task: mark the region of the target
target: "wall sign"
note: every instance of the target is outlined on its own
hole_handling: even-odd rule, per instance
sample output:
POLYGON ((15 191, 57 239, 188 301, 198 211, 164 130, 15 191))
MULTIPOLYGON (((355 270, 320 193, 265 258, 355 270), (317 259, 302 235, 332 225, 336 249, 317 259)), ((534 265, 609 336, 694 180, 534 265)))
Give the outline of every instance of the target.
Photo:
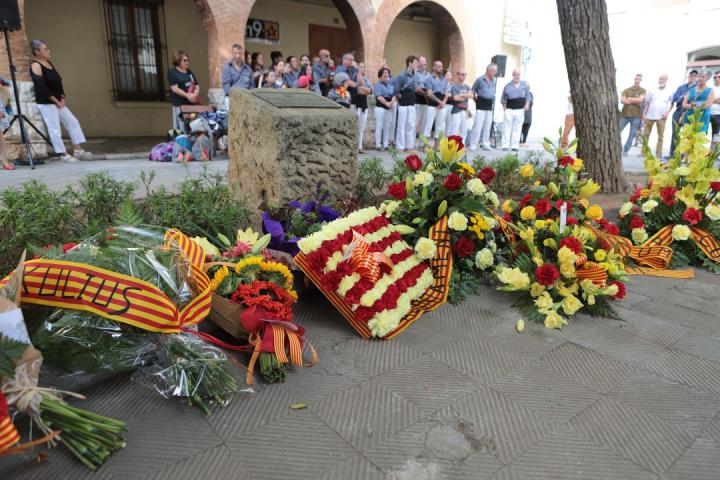
POLYGON ((279 22, 275 21, 249 18, 246 25, 246 33, 245 38, 249 41, 259 43, 264 43, 275 44, 280 43, 279 22))

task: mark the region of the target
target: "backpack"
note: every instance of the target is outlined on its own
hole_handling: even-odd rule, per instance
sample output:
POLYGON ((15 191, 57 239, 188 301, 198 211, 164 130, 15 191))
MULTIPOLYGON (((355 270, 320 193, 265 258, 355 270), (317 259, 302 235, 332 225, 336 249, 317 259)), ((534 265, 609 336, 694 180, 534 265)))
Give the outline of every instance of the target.
POLYGON ((179 162, 192 161, 193 159, 191 154, 192 144, 188 136, 183 134, 176 137, 171 155, 172 161, 179 162))
POLYGON ((172 155, 174 147, 175 141, 164 143, 160 143, 154 146, 151 150, 148 157, 150 161, 168 162, 172 161, 172 155))
POLYGON ((211 152, 211 143, 209 137, 206 135, 198 135, 192 147, 192 155, 195 160, 200 161, 206 161, 210 160, 211 152))

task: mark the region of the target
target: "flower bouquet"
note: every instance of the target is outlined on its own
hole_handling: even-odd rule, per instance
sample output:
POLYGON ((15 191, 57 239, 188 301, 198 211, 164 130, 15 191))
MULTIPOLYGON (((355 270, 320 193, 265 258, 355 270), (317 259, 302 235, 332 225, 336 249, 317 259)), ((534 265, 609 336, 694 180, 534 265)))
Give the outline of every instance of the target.
POLYGON ((121 372, 135 372, 134 378, 153 387, 162 395, 181 397, 209 414, 213 405, 227 405, 239 388, 224 353, 200 340, 194 326, 206 317, 210 309, 210 282, 203 270, 204 254, 201 248, 179 232, 151 227, 124 227, 110 228, 103 234, 89 238, 57 258, 42 258, 26 262, 22 300, 34 345, 43 352, 47 374, 66 389, 77 390, 121 372), (182 373, 178 375, 158 374, 168 369, 182 373), (193 378, 195 383, 187 384, 193 378))
POLYGON ((588 226, 566 225, 564 215, 559 222, 552 219, 536 221, 528 225, 520 223, 511 227, 517 231, 519 240, 514 246, 509 266, 500 266, 497 270, 497 277, 503 285, 500 290, 522 292, 515 305, 529 320, 543 321, 547 328, 560 328, 567 323, 567 319, 582 308, 591 315, 617 318, 607 299, 622 299, 625 295, 625 273, 621 255, 615 252, 609 243, 598 235, 588 226))
POLYGON ((388 185, 388 194, 393 198, 381 205, 381 212, 400 228, 407 241, 414 245, 417 255, 424 260, 431 260, 436 252, 435 245, 428 235, 428 230, 441 218, 447 215, 453 258, 453 265, 450 283, 449 298, 450 303, 459 303, 477 290, 483 277, 489 276, 498 255, 494 229, 498 225, 493 213, 498 204, 497 196, 489 187, 496 173, 489 166, 478 173, 465 161, 465 149, 460 137, 452 136, 440 140, 437 151, 427 147, 425 162, 416 155, 406 157, 401 168, 395 170, 403 173, 402 178, 396 176, 395 183, 388 185))
POLYGON ((388 340, 399 334, 425 312, 435 309, 447 299, 448 283, 452 262, 446 216, 430 228, 425 248, 432 251, 430 264, 426 263, 401 237, 401 227, 392 225, 374 206, 351 213, 324 226, 320 231, 301 239, 298 243, 301 253, 295 257, 296 263, 363 338, 380 337, 388 340))
POLYGON ((619 211, 621 233, 631 239, 636 246, 641 260, 657 268, 692 265, 705 268, 720 274, 720 171, 717 165, 718 149, 710 150, 707 146, 708 138, 700 129, 700 124, 693 115, 691 122, 682 127, 675 155, 664 164, 654 157, 649 148, 644 148, 646 170, 649 178, 646 186, 638 188, 619 211), (663 252, 662 247, 672 247, 672 251, 662 256, 657 254, 663 252))
MULTIPOLYGON (((234 245, 223 253, 213 250, 205 251, 212 256, 212 261, 206 264, 212 292, 212 307, 210 317, 213 322, 235 337, 248 337, 254 350, 248 370, 247 381, 251 385, 255 363, 259 360, 261 377, 268 383, 281 382, 285 379, 287 365, 291 363, 296 366, 302 366, 302 348, 305 343, 313 356, 312 364, 317 361, 314 351, 303 338, 304 329, 292 323, 293 314, 292 307, 297 300, 297 294, 293 289, 293 275, 287 266, 274 260, 266 248, 270 240, 270 233, 259 238, 259 234, 249 229, 239 232, 234 245)), ((201 244, 205 244, 205 239, 199 239, 201 244)))

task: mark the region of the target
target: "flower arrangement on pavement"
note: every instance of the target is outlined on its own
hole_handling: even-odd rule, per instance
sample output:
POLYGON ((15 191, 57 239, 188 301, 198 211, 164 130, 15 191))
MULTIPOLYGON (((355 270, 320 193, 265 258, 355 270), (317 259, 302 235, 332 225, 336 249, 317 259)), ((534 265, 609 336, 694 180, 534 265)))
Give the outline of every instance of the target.
POLYGON ((496 172, 488 166, 477 173, 466 161, 465 149, 461 137, 451 136, 440 139, 437 149, 426 148, 425 161, 417 155, 410 155, 404 159, 402 171, 404 175, 388 186, 388 193, 391 199, 383 203, 381 210, 406 236, 407 241, 413 243, 417 255, 424 260, 431 260, 435 253, 434 242, 428 238, 428 230, 440 218, 447 215, 453 254, 453 268, 449 294, 449 302, 459 303, 477 290, 481 283, 481 279, 489 276, 499 254, 494 233, 497 223, 493 213, 498 204, 498 197, 490 188, 496 172))

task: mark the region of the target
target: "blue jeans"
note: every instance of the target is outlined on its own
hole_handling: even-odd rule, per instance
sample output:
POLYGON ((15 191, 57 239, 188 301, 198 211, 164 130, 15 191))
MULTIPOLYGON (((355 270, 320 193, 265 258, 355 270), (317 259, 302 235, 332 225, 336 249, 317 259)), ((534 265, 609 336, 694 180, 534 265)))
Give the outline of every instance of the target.
POLYGON ((630 123, 630 133, 626 142, 623 148, 623 152, 627 153, 631 147, 634 139, 639 128, 641 124, 641 118, 637 117, 629 117, 621 116, 620 121, 620 132, 621 136, 625 127, 630 123))

